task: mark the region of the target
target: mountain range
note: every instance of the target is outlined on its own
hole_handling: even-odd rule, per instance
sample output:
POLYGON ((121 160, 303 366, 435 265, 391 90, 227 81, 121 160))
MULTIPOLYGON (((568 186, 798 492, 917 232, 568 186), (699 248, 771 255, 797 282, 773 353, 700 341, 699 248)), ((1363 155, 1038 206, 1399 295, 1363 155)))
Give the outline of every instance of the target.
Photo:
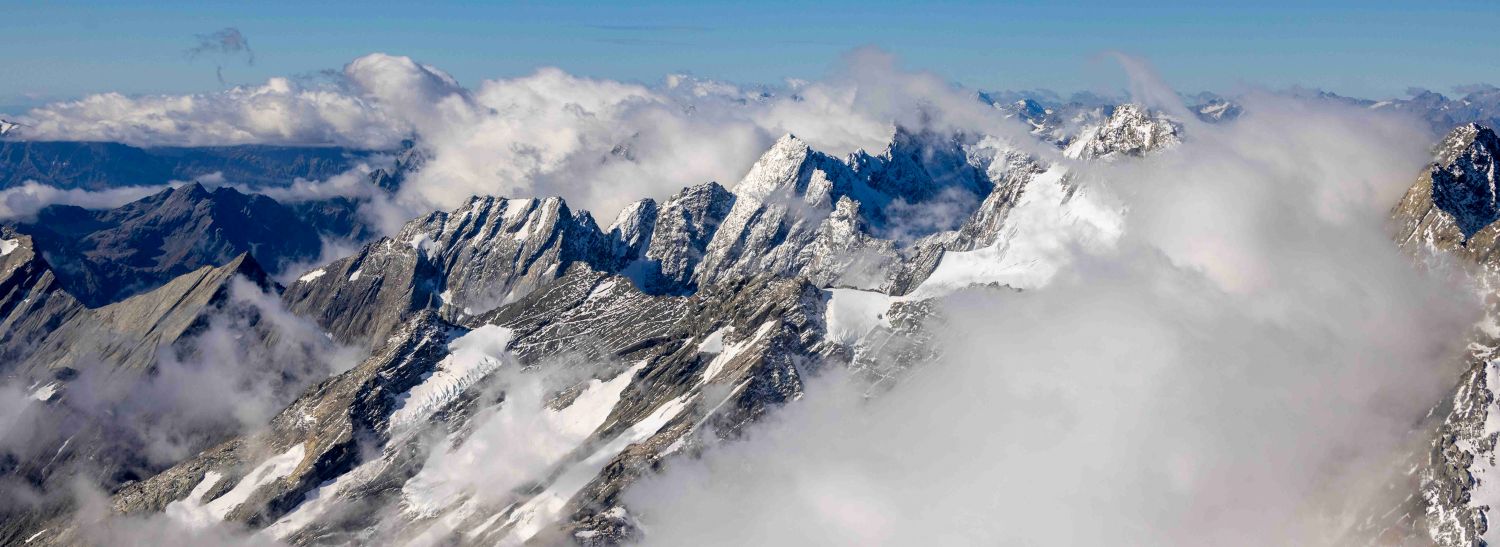
MULTIPOLYGON (((1233 123, 1242 107, 1215 97, 1184 120, 1136 104, 1062 105, 985 96, 1057 154, 1038 154, 1033 144, 897 127, 884 151, 832 157, 791 134, 780 137, 737 182, 687 186, 666 199, 633 201, 606 225, 557 196, 473 197, 452 210, 431 212, 377 239, 348 197, 286 205, 251 190, 189 182, 110 210, 55 205, 0 232, 0 372, 35 401, 7 440, 0 480, 47 492, 80 473, 106 493, 109 514, 166 518, 189 528, 227 523, 261 537, 297 544, 395 543, 612 545, 646 537, 623 492, 644 476, 743 432, 789 401, 818 395, 807 386, 825 367, 848 367, 873 398, 935 359, 932 334, 944 321, 934 301, 961 289, 1026 292, 1054 277, 1058 230, 1108 238, 1115 226, 1078 175, 1092 163, 1136 161, 1169 151, 1191 137, 1192 123, 1233 123), (184 409, 147 397, 185 362, 244 384, 271 386, 263 415, 180 424, 167 451, 141 422, 184 409), (527 443, 528 465, 471 487, 499 446, 527 443), (305 269, 333 236, 363 242, 352 253, 305 269), (527 410, 523 438, 500 425, 502 413, 527 410), (231 359, 215 343, 235 339, 231 359), (334 367, 328 355, 357 356, 334 367)), ((1414 494, 1401 508, 1380 508, 1352 534, 1370 541, 1471 545, 1487 534, 1488 490, 1498 431, 1488 424, 1495 394, 1490 361, 1500 333, 1480 330, 1454 397, 1412 431, 1425 442, 1401 480, 1414 494)), ((189 180, 214 173, 271 187, 296 178, 327 178, 374 152, 287 148, 143 149, 111 144, 5 141, 0 149, 0 189, 29 179, 84 190, 189 180)), ((1419 257, 1438 251, 1493 270, 1500 140, 1486 124, 1466 123, 1452 129, 1392 214, 1394 244, 1419 257)), ((40 545, 100 542, 82 507, 65 496, 6 510, 0 542, 40 545)), ((395 192, 421 160, 369 175, 373 185, 395 192)), ((1425 104, 1446 121, 1477 115, 1444 100, 1420 96, 1405 104, 1425 104)))

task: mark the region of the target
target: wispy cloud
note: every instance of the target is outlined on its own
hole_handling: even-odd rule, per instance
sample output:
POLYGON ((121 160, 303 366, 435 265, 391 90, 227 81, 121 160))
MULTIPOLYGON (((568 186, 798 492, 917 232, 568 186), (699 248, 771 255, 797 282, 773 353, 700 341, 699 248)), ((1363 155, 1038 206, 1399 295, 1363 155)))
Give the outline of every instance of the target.
POLYGON ((228 27, 211 33, 195 35, 197 43, 194 47, 187 49, 186 53, 190 60, 206 55, 216 56, 216 76, 220 84, 224 85, 223 69, 225 60, 243 58, 247 65, 253 65, 255 61, 255 56, 248 40, 239 29, 232 27, 228 27))

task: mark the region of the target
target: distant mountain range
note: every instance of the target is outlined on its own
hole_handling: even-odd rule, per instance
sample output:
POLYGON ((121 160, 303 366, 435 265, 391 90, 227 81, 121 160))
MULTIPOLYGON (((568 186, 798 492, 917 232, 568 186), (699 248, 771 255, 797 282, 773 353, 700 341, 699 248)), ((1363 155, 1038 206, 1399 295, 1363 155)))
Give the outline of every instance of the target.
POLYGON ((172 181, 189 181, 211 175, 250 186, 285 186, 298 178, 320 180, 347 171, 358 160, 368 156, 371 152, 329 147, 291 147, 252 145, 186 148, 178 147, 141 148, 117 143, 97 142, 42 142, 9 139, 0 141, 0 190, 21 185, 24 181, 33 180, 56 188, 94 190, 126 186, 145 186, 165 184, 172 181))

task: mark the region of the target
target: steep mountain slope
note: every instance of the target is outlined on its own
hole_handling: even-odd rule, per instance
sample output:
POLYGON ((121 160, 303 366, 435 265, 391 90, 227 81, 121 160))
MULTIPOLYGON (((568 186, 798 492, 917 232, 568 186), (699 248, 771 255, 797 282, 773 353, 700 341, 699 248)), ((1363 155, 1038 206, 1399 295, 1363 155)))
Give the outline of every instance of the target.
MULTIPOLYGON (((635 531, 618 498, 620 491, 656 461, 695 443, 698 435, 728 435, 775 404, 802 395, 801 376, 809 371, 823 342, 821 292, 802 281, 762 275, 731 286, 707 288, 690 297, 646 295, 622 279, 577 266, 561 279, 465 328, 445 322, 430 312, 419 313, 395 330, 383 348, 363 364, 310 390, 275 418, 265 433, 224 443, 157 476, 125 488, 113 500, 123 513, 160 512, 191 526, 223 519, 265 528, 262 533, 298 544, 361 541, 400 542, 451 536, 467 544, 554 542, 570 537, 589 542, 617 542, 635 531), (533 476, 488 479, 454 474, 439 464, 462 465, 467 459, 445 460, 450 452, 495 450, 491 422, 526 410, 520 387, 512 386, 502 404, 487 396, 497 377, 518 375, 522 365, 558 379, 529 410, 538 424, 532 442, 550 444, 533 476), (598 334, 580 346, 570 342, 583 333, 598 334), (429 431, 447 431, 447 438, 432 442, 429 431), (558 358, 560 346, 579 359, 558 358), (515 489, 493 490, 497 484, 513 484, 515 489)), ((43 537, 48 543, 74 541, 82 531, 58 520, 43 537)))
MULTIPOLYGON (((1491 521, 1493 508, 1500 507, 1500 467, 1496 463, 1495 445, 1500 433, 1493 417, 1500 417, 1495 397, 1500 364, 1494 351, 1500 347, 1500 326, 1496 328, 1494 298, 1487 298, 1489 305, 1486 322, 1473 334, 1467 361, 1468 371, 1459 383, 1452 398, 1435 409, 1432 417, 1437 434, 1425 455, 1413 458, 1411 480, 1420 494, 1405 510, 1408 517, 1400 523, 1411 537, 1428 538, 1444 546, 1475 545, 1500 542, 1491 521)), ((1436 147, 1433 163, 1421 175, 1392 212, 1399 245, 1424 260, 1440 260, 1453 255, 1475 269, 1489 291, 1494 291, 1493 276, 1500 268, 1496 254, 1495 174, 1500 143, 1492 129, 1472 123, 1454 128, 1436 147)))
POLYGON ((610 236, 625 259, 625 273, 636 281, 636 285, 649 292, 671 292, 690 291, 694 286, 694 275, 710 241, 730 211, 736 199, 735 195, 717 183, 711 183, 686 188, 658 206, 654 200, 647 199, 627 207, 610 227, 610 236))
MULTIPOLYGON (((221 268, 204 267, 184 275, 155 290, 104 307, 88 309, 58 286, 44 261, 34 255, 26 236, 13 235, 0 284, 8 293, 0 309, 0 323, 6 326, 0 341, 0 376, 8 386, 24 386, 31 402, 10 418, 9 427, 0 433, 0 480, 20 480, 43 490, 86 476, 89 483, 106 487, 156 472, 163 466, 150 455, 152 440, 137 419, 147 418, 133 410, 151 392, 139 388, 153 378, 160 358, 169 351, 189 359, 194 355, 193 336, 207 327, 211 317, 229 311, 231 286, 239 278, 271 288, 269 278, 250 257, 242 255, 221 268)), ((193 433, 211 436, 228 434, 219 424, 193 433)), ((33 515, 66 509, 65 503, 41 506, 33 515)), ((243 334, 269 335, 252 328, 243 334)), ((3 508, 13 518, 17 506, 3 508)), ((253 327, 259 322, 252 317, 244 326, 253 327)), ((14 531, 11 526, 3 526, 0 535, 14 531)), ((193 441, 184 438, 185 449, 193 447, 193 441)))
POLYGON ((336 340, 380 343, 390 331, 420 310, 435 309, 448 318, 479 314, 516 298, 562 273, 575 261, 610 269, 616 261, 615 249, 587 212, 574 213, 560 198, 534 199, 475 198, 453 212, 438 212, 410 222, 397 234, 366 245, 360 252, 303 275, 288 287, 284 297, 290 310, 319 322, 336 340))
POLYGON ((84 306, 64 289, 48 264, 37 254, 31 237, 17 233, 10 228, 0 227, 0 328, 0 363, 17 363, 32 352, 34 347, 47 335, 85 310, 84 306))

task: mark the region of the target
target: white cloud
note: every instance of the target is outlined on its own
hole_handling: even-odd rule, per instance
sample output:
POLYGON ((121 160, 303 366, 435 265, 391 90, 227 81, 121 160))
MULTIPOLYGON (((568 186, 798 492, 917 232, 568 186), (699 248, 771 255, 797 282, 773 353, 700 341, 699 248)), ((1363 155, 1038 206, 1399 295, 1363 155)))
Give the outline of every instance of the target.
POLYGON ((164 185, 122 187, 96 191, 76 189, 63 189, 29 180, 21 185, 0 190, 0 221, 21 220, 32 220, 41 209, 51 205, 73 205, 90 209, 104 209, 113 208, 154 194, 169 188, 174 188, 183 183, 175 182, 164 185))
POLYGON ((218 93, 178 96, 152 96, 130 97, 117 93, 105 93, 36 108, 21 116, 27 138, 42 140, 70 140, 113 141, 142 146, 159 145, 193 146, 260 143, 289 144, 334 144, 356 147, 386 148, 395 145, 408 131, 387 117, 382 110, 359 96, 328 86, 305 86, 284 78, 272 78, 261 86, 237 87, 218 93))
POLYGON ((110 140, 139 145, 282 144, 326 144, 389 150, 413 134, 433 154, 427 165, 403 190, 397 201, 408 218, 438 208, 453 208, 471 195, 530 196, 560 195, 604 218, 641 196, 663 198, 681 188, 713 180, 732 186, 775 138, 790 131, 819 149, 836 154, 884 147, 895 124, 1005 135, 1015 131, 998 113, 934 74, 901 70, 891 56, 872 48, 855 51, 824 81, 791 83, 772 94, 719 82, 674 75, 656 87, 580 77, 550 67, 522 77, 487 80, 468 90, 439 69, 403 57, 376 53, 353 60, 330 82, 315 85, 276 77, 264 84, 199 95, 130 97, 109 93, 39 107, 20 117, 29 139, 110 140))

